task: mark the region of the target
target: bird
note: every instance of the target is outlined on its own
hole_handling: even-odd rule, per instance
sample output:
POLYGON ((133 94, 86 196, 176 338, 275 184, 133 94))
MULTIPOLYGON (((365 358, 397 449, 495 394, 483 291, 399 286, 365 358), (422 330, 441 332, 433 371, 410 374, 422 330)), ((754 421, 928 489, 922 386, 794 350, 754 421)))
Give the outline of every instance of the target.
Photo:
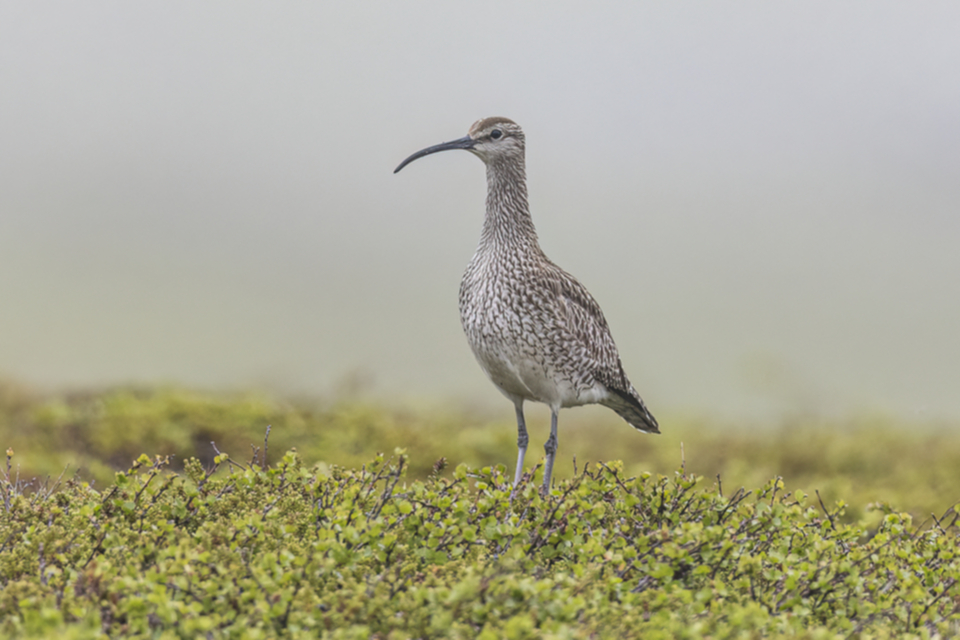
POLYGON ((487 192, 485 214, 479 244, 462 277, 459 293, 459 307, 462 327, 476 360, 499 391, 515 404, 518 455, 512 493, 518 490, 529 440, 523 409, 524 401, 545 403, 551 410, 551 431, 546 442, 542 494, 549 493, 558 443, 558 414, 562 408, 598 403, 612 409, 638 431, 659 434, 658 423, 626 375, 607 322, 598 303, 579 281, 551 261, 541 249, 529 208, 525 169, 525 136, 520 126, 506 117, 488 117, 475 122, 464 137, 422 149, 404 159, 394 171, 395 175, 414 160, 445 150, 467 150, 482 160, 486 167, 487 192))

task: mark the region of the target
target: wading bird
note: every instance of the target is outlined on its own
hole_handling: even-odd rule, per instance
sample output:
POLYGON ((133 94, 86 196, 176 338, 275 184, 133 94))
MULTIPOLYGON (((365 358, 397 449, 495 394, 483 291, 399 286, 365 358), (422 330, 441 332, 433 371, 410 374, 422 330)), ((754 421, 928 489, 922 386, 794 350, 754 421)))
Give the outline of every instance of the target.
POLYGON ((525 170, 525 137, 520 127, 508 118, 494 117, 477 121, 465 137, 423 149, 408 157, 395 169, 394 174, 416 159, 441 151, 461 149, 470 151, 486 164, 487 182, 486 212, 479 245, 462 278, 459 301, 462 326, 477 361, 497 388, 514 403, 518 427, 518 458, 513 487, 518 485, 529 440, 522 407, 525 400, 544 403, 551 408, 551 433, 545 445, 546 458, 542 490, 548 493, 557 449, 558 412, 561 408, 597 403, 611 408, 639 431, 659 433, 658 424, 626 376, 607 323, 599 306, 583 285, 548 259, 540 247, 528 205, 525 170))

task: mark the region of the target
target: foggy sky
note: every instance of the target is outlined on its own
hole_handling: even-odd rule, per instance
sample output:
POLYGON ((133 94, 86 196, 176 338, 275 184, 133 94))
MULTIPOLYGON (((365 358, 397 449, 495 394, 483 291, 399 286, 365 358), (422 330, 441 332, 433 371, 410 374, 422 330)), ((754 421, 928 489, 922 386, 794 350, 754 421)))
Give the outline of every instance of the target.
POLYGON ((532 213, 546 254, 585 283, 604 308, 627 372, 654 412, 692 412, 725 417, 880 410, 908 417, 960 417, 960 6, 952 2, 484 3, 11 2, 0 7, 0 374, 51 387, 166 381, 212 387, 263 386, 305 393, 330 393, 344 376, 359 371, 384 395, 501 401, 472 358, 459 326, 456 288, 479 237, 485 189, 482 164, 468 153, 439 153, 392 175, 396 163, 420 148, 462 136, 476 118, 502 114, 524 126, 532 213))

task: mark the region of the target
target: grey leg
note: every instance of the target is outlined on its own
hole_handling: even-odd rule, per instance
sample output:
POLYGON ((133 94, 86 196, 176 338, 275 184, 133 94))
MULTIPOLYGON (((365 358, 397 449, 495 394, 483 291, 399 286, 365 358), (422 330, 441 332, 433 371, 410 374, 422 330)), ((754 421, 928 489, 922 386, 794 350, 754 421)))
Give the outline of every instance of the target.
POLYGON ((555 459, 555 455, 558 447, 557 430, 559 409, 552 409, 551 418, 551 433, 549 438, 544 447, 546 454, 546 458, 544 474, 543 492, 547 493, 550 489, 552 473, 555 459))
POLYGON ((522 474, 525 455, 528 446, 529 438, 526 428, 522 405, 524 404, 522 399, 515 403, 516 413, 518 428, 518 438, 517 442, 518 448, 518 457, 513 487, 516 488, 519 483, 522 474))

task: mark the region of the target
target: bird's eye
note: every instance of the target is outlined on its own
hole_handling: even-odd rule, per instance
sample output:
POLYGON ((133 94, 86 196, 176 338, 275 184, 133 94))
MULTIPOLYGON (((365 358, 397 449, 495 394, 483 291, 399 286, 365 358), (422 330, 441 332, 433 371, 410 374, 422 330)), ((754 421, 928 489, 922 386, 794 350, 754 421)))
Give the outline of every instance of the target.
POLYGON ((502 136, 502 132, 498 129, 494 129, 490 134, 491 139, 498 139, 502 136))

